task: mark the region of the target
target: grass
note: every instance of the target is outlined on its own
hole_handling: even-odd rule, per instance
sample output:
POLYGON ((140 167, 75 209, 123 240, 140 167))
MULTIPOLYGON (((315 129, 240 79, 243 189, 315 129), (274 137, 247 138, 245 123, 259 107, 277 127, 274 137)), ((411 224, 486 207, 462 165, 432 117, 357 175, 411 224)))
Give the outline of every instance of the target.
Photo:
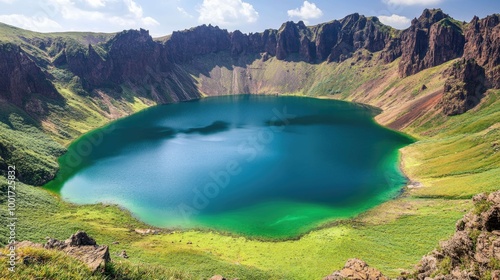
POLYGON ((20 248, 17 252, 20 259, 29 259, 29 262, 19 262, 15 272, 8 271, 7 259, 4 255, 9 253, 4 249, 1 250, 0 278, 3 279, 17 279, 21 280, 30 279, 55 279, 88 280, 111 279, 128 279, 132 280, 139 279, 169 279, 173 280, 180 279, 191 279, 190 275, 184 272, 158 265, 144 266, 140 266, 124 262, 117 262, 109 263, 102 274, 96 273, 92 273, 83 263, 72 258, 68 258, 65 253, 54 250, 47 250, 40 248, 31 248, 20 248))
POLYGON ((43 132, 38 123, 25 113, 13 106, 4 103, 0 103, 0 159, 0 166, 5 166, 15 162, 18 168, 23 170, 22 179, 27 182, 33 184, 40 184, 54 176, 58 167, 56 158, 65 152, 65 148, 56 142, 43 132))
MULTIPOLYGON (((312 232, 299 239, 281 242, 267 242, 241 237, 224 235, 216 232, 185 231, 165 232, 159 235, 143 236, 134 232, 134 228, 146 228, 147 226, 116 206, 99 204, 78 206, 65 203, 47 191, 22 184, 18 185, 18 240, 28 239, 37 242, 44 242, 46 236, 63 239, 80 229, 84 229, 101 244, 110 244, 110 252, 113 259, 118 260, 117 254, 125 249, 131 258, 120 262, 132 265, 154 265, 174 268, 189 275, 188 279, 197 279, 210 277, 215 274, 222 274, 228 277, 239 277, 243 279, 316 279, 328 274, 335 268, 340 268, 348 258, 357 257, 364 259, 371 265, 381 268, 387 274, 396 276, 401 269, 410 269, 420 257, 435 247, 435 240, 444 239, 453 232, 455 222, 469 206, 468 201, 457 201, 451 205, 447 200, 431 200, 408 197, 401 200, 405 207, 404 215, 395 207, 375 208, 358 219, 312 232), (387 217, 374 223, 369 217, 387 217), (119 241, 118 246, 111 243, 115 241, 119 241), (441 221, 436 226, 436 220, 441 221)), ((4 226, 0 230, 0 237, 7 237, 4 226)))
MULTIPOLYGON (((422 182, 425 187, 414 190, 413 195, 427 197, 469 198, 478 193, 494 191, 499 189, 498 179, 500 178, 500 153, 496 149, 500 135, 500 127, 498 121, 500 117, 500 91, 494 90, 488 93, 479 107, 464 114, 445 119, 445 117, 440 115, 432 121, 433 125, 431 132, 420 141, 403 149, 405 171, 411 179, 422 182)), ((410 128, 415 132, 422 133, 425 127, 410 128)))

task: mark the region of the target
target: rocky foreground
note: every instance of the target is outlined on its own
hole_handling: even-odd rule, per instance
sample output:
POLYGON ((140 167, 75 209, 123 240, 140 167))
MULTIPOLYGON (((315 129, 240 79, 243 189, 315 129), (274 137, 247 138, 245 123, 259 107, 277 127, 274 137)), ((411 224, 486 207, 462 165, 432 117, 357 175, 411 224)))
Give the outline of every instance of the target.
MULTIPOLYGON (((489 195, 480 194, 473 197, 474 209, 457 222, 455 235, 450 239, 441 243, 438 249, 423 257, 413 272, 401 275, 398 279, 440 280, 463 279, 500 279, 500 190, 489 195)), ((363 260, 353 259, 347 261, 343 269, 335 272, 323 279, 325 280, 358 279, 369 279, 382 280, 389 279, 376 269, 368 266, 363 260)))
MULTIPOLYGON (((442 242, 438 248, 422 258, 413 271, 404 273, 396 279, 403 280, 416 279, 420 280, 477 279, 500 279, 500 191, 489 194, 480 194, 473 197, 474 208, 456 223, 456 231, 452 238, 442 242)), ((92 272, 99 273, 104 270, 107 263, 111 261, 108 246, 104 245, 97 245, 95 240, 82 231, 79 231, 66 240, 61 241, 48 237, 46 244, 39 244, 28 241, 19 242, 16 247, 32 247, 63 251, 69 256, 84 262, 92 272)), ((359 259, 349 259, 342 269, 334 272, 322 279, 327 280, 354 279, 361 280, 367 279, 382 280, 390 279, 377 270, 359 259)), ((36 261, 28 255, 23 257, 22 262, 26 264, 36 261)), ((211 280, 222 280, 227 279, 220 275, 214 275, 211 280)), ((127 258, 126 253, 122 252, 120 257, 127 258)))
MULTIPOLYGON (((29 247, 50 249, 53 250, 60 250, 64 252, 68 255, 77 259, 85 263, 92 272, 103 271, 107 263, 111 261, 108 246, 104 245, 99 246, 94 239, 82 231, 79 231, 66 240, 62 241, 56 240, 58 239, 49 238, 45 244, 40 244, 27 241, 20 242, 16 244, 17 248, 29 247)), ((24 256, 22 263, 27 264, 36 260, 32 256, 24 256)))

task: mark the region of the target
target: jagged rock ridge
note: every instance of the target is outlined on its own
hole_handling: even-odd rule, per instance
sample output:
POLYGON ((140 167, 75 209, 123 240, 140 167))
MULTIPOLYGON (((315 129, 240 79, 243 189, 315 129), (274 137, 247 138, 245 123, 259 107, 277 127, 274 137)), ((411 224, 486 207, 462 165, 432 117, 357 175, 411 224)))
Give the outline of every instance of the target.
MULTIPOLYGON (((439 9, 433 10, 426 9, 419 18, 414 19, 409 29, 398 31, 384 25, 375 17, 366 17, 355 13, 342 19, 307 27, 303 22, 286 22, 278 30, 270 29, 260 33, 243 34, 239 31, 230 32, 210 25, 204 25, 175 33, 161 40, 153 40, 146 30, 132 30, 120 32, 108 39, 89 37, 87 45, 70 38, 38 38, 22 40, 31 47, 45 51, 48 57, 30 57, 16 44, 4 44, 0 51, 0 74, 0 97, 38 115, 43 111, 43 106, 30 101, 29 95, 38 93, 51 99, 58 99, 58 94, 51 82, 61 82, 69 84, 74 91, 80 94, 90 94, 95 90, 108 90, 119 98, 124 85, 134 89, 137 93, 160 103, 187 100, 200 97, 201 93, 190 73, 186 72, 183 65, 198 56, 209 55, 221 52, 228 53, 236 60, 243 56, 267 59, 273 56, 280 60, 304 61, 310 63, 341 62, 361 50, 372 53, 381 51, 379 57, 386 64, 400 58, 399 75, 404 77, 462 56, 468 60, 476 59, 477 65, 485 69, 484 87, 500 88, 500 20, 498 14, 482 19, 475 18, 468 24, 456 21, 439 9), (51 67, 69 70, 73 78, 65 81, 45 73, 51 67)), ((457 114, 470 108, 466 105, 464 110, 455 110, 457 114)))
POLYGON ((417 73, 422 70, 441 64, 445 62, 462 56, 465 40, 461 26, 461 23, 455 21, 440 10, 428 10, 427 8, 419 18, 413 20, 410 27, 402 32, 401 37, 394 40, 400 40, 401 52, 401 60, 399 66, 400 75, 404 77, 417 73))

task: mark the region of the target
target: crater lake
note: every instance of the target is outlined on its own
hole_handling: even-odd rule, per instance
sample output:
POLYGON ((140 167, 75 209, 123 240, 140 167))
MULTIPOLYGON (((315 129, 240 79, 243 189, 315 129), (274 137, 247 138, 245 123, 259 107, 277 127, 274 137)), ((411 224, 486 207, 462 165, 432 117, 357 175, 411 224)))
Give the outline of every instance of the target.
POLYGON ((332 221, 357 215, 398 195, 406 180, 399 168, 399 149, 413 142, 409 137, 378 125, 372 118, 378 113, 377 109, 348 102, 301 97, 238 95, 206 98, 193 101, 152 107, 85 134, 69 146, 67 152, 59 159, 60 169, 55 179, 47 184, 46 188, 58 193, 64 200, 78 204, 106 203, 119 204, 141 220, 156 227, 211 229, 260 238, 288 238, 297 236, 332 221))

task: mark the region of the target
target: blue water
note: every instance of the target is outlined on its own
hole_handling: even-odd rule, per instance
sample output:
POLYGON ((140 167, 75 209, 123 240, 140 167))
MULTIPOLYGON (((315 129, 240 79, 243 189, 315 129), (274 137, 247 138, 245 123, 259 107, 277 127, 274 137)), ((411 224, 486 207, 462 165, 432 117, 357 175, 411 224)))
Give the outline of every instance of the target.
POLYGON ((74 203, 83 204, 102 202, 119 204, 147 223, 161 227, 206 228, 253 236, 276 238, 296 236, 332 220, 351 217, 394 197, 406 181, 398 168, 398 149, 412 142, 408 137, 380 126, 373 121, 375 110, 351 103, 298 97, 240 96, 206 98, 197 101, 159 106, 138 113, 86 134, 71 145, 67 153, 59 159, 61 169, 55 180, 45 186, 60 193, 63 199, 74 203))

